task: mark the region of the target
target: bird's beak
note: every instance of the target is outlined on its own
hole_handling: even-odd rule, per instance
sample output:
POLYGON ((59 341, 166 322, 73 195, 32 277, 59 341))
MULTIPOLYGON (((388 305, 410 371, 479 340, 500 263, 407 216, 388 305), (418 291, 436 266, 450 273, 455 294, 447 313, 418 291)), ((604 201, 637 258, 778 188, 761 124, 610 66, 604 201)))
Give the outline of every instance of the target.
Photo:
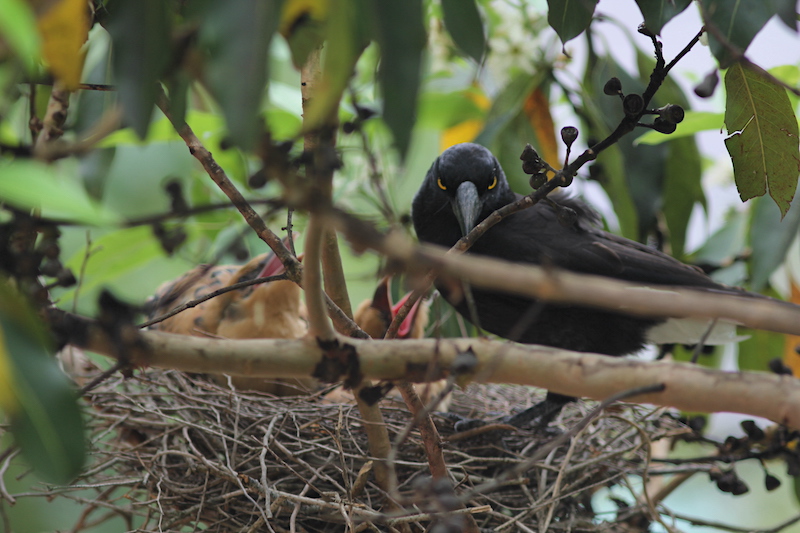
MULTIPOLYGON (((422 298, 419 298, 412 307, 398 329, 397 338, 401 339, 405 339, 409 338, 411 334, 418 315, 422 298)), ((391 308, 392 316, 393 317, 397 314, 411 295, 413 292, 409 292, 391 308)))
POLYGON ((283 264, 277 256, 273 253, 271 253, 270 257, 257 277, 267 277, 281 274, 285 272, 285 268, 283 264))
MULTIPOLYGON (((273 252, 269 252, 270 256, 264 267, 257 277, 267 277, 281 274, 285 272, 285 267, 283 264, 273 252)), ((297 256, 299 261, 303 261, 303 252, 297 256)), ((284 238, 283 242, 288 248, 288 240, 284 238)), ((297 232, 292 235, 296 239, 300 236, 297 232)))
POLYGON ((458 188, 454 200, 452 200, 452 207, 455 215, 459 223, 463 235, 467 235, 474 227, 482 208, 482 204, 476 186, 471 181, 464 181, 458 188))

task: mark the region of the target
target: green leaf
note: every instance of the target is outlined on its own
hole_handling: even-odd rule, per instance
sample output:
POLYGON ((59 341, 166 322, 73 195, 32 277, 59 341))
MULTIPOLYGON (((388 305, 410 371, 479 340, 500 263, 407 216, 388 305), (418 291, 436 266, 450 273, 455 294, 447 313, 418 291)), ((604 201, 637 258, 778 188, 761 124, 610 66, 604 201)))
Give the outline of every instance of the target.
POLYGON ((0 386, 5 390, 1 404, 10 419, 10 429, 26 460, 45 481, 63 484, 68 483, 80 472, 86 457, 82 419, 73 387, 52 356, 49 340, 26 301, 16 293, 3 279, 0 283, 0 386))
POLYGON ((421 94, 417 124, 421 126, 439 130, 446 129, 468 120, 483 120, 486 114, 469 95, 470 89, 445 93, 433 92, 426 92, 421 94))
MULTIPOLYGON (((694 138, 690 136, 683 136, 667 144, 668 152, 666 156, 662 189, 661 208, 668 228, 672 255, 679 258, 683 256, 687 230, 689 219, 696 203, 705 206, 705 196, 701 185, 702 171, 701 157, 694 138)), ((681 89, 674 80, 667 78, 659 90, 654 100, 655 107, 668 103, 679 105, 685 109, 689 106, 689 102, 681 89)), ((655 60, 638 51, 637 60, 641 79, 647 79, 655 66, 655 60)), ((669 134, 664 137, 674 137, 669 134)))
POLYGON ((775 13, 771 1, 711 0, 701 0, 702 12, 705 18, 704 22, 707 27, 714 27, 708 31, 710 49, 717 59, 721 68, 727 68, 733 64, 739 54, 744 53, 755 36, 775 13))
MULTIPOLYGON (((632 239, 637 239, 639 235, 639 226, 637 210, 627 183, 626 172, 626 164, 621 147, 618 143, 600 153, 597 159, 589 169, 590 174, 596 179, 606 192, 611 202, 619 223, 619 230, 622 236, 632 239)), ((592 97, 592 92, 584 96, 585 118, 589 138, 602 139, 608 136, 612 132, 605 120, 607 110, 600 107, 592 97)))
POLYGON ((792 478, 792 482, 794 493, 795 499, 799 504, 800 502, 800 476, 797 476, 792 478))
MULTIPOLYGON (((98 147, 113 147, 129 145, 142 145, 163 142, 182 141, 171 122, 167 118, 162 116, 153 122, 144 141, 139 139, 131 129, 127 128, 115 131, 98 143, 98 147)), ((197 136, 205 140, 211 135, 219 135, 224 127, 223 121, 219 115, 200 111, 190 111, 185 119, 197 136)))
POLYGON ((0 163, 0 199, 19 208, 40 210, 43 216, 94 225, 104 225, 117 223, 119 219, 115 214, 103 209, 100 205, 90 198, 80 183, 66 176, 59 175, 55 167, 29 160, 15 160, 10 162, 0 163))
MULTIPOLYGON (((783 334, 760 330, 740 329, 739 333, 750 337, 738 344, 738 369, 745 371, 768 371, 771 359, 782 358, 786 347, 787 336, 783 334)), ((774 291, 770 290, 763 293, 772 298, 780 299, 780 296, 774 291)))
POLYGON ((730 136, 724 141, 733 162, 736 185, 743 201, 764 195, 767 191, 785 216, 796 190, 800 160, 800 149, 798 145, 798 123, 785 89, 769 79, 749 64, 736 63, 726 72, 725 81, 727 95, 725 121, 730 136))
POLYGON ((747 371, 764 371, 768 370, 768 364, 771 359, 782 357, 786 340, 786 336, 782 334, 760 330, 742 330, 741 333, 750 337, 738 344, 738 366, 740 370, 747 371))
MULTIPOLYGON (((83 295, 104 285, 112 283, 121 277, 139 269, 157 258, 164 257, 164 252, 149 226, 142 226, 115 231, 104 236, 92 243, 90 255, 83 272, 83 278, 80 290, 83 295)), ((75 272, 80 272, 87 253, 87 249, 81 249, 64 264, 75 272)), ((64 292, 61 298, 61 303, 69 303, 75 295, 75 288, 64 292)))
MULTIPOLYGON (((703 367, 710 368, 719 368, 722 361, 722 350, 716 347, 711 353, 701 353, 697 360, 697 364, 703 367)), ((680 345, 675 345, 672 351, 673 360, 680 362, 690 362, 694 356, 694 348, 680 345)))
POLYGON ((699 264, 705 263, 718 266, 729 263, 737 256, 741 254, 745 247, 748 228, 748 218, 745 213, 737 211, 722 227, 709 237, 699 249, 692 254, 692 264, 699 264))
POLYGON ((185 121, 188 104, 189 91, 191 83, 191 79, 185 71, 177 71, 170 76, 166 81, 166 86, 170 104, 170 111, 173 119, 176 124, 180 124, 185 121))
POLYGON ((646 27, 652 32, 656 34, 660 34, 663 27, 667 22, 686 9, 692 0, 635 0, 643 16, 646 27))
POLYGON ((265 112, 267 125, 269 131, 272 139, 279 140, 287 140, 295 138, 302 127, 302 120, 296 115, 282 109, 274 108, 276 109, 269 109, 265 112))
POLYGON ((548 0, 548 23, 556 31, 563 44, 581 34, 590 24, 597 4, 597 0, 548 0))
POLYGON ((392 132, 401 157, 405 157, 409 146, 416 113, 417 99, 421 76, 422 53, 425 45, 426 35, 423 17, 423 6, 421 0, 383 0, 372 3, 375 19, 375 36, 381 47, 381 61, 378 75, 383 96, 383 118, 392 132))
POLYGON ((693 138, 681 138, 669 143, 669 152, 666 162, 663 190, 663 212, 668 229, 671 247, 671 254, 679 259, 683 257, 688 225, 695 203, 699 202, 705 206, 705 198, 701 182, 702 172, 701 155, 693 138))
POLYGON ((262 128, 262 118, 259 114, 267 80, 269 44, 278 26, 280 14, 280 3, 276 0, 230 0, 226 2, 212 2, 203 18, 199 39, 208 50, 210 58, 206 66, 206 78, 213 94, 221 106, 228 128, 229 141, 234 145, 246 149, 253 147, 262 128))
POLYGON ((484 30, 480 14, 474 0, 442 0, 442 4, 444 23, 455 44, 465 53, 473 58, 476 62, 480 63, 485 50, 485 39, 484 30))
POLYGON ((170 26, 166 3, 159 0, 124 0, 109 4, 110 20, 107 28, 112 38, 113 46, 112 58, 116 85, 123 110, 123 116, 126 123, 130 125, 140 138, 146 137, 158 91, 157 82, 166 68, 171 55, 170 26))
POLYGON ((363 0, 335 0, 331 7, 331 16, 329 22, 328 46, 326 50, 321 79, 308 106, 304 113, 304 130, 309 131, 334 122, 343 93, 353 76, 358 59, 369 42, 368 18, 362 15, 366 10, 363 0))
MULTIPOLYGON (((638 223, 634 232, 624 235, 640 242, 650 232, 663 205, 663 192, 668 149, 666 145, 656 146, 634 146, 635 138, 642 133, 641 129, 629 135, 625 135, 616 143, 624 170, 617 176, 611 168, 605 168, 606 160, 602 155, 597 160, 603 170, 601 184, 606 190, 619 216, 618 205, 622 210, 630 206, 625 204, 632 201, 635 208, 635 219, 638 223), (621 195, 624 189, 628 199, 621 195)), ((595 139, 603 139, 617 126, 623 114, 619 100, 595 93, 585 97, 585 101, 592 103, 594 122, 588 136, 595 139)), ((610 57, 602 57, 597 60, 595 67, 588 72, 591 87, 602 87, 605 82, 612 77, 619 77, 626 92, 643 92, 645 85, 641 78, 633 76, 610 57)), ((622 226, 629 232, 630 228, 622 226)))
POLYGON ((635 144, 655 145, 684 137, 692 136, 696 133, 703 131, 715 130, 719 131, 724 128, 724 115, 720 113, 691 111, 687 110, 683 121, 677 125, 677 129, 674 133, 667 135, 651 130, 636 139, 635 144))
POLYGON ((484 129, 474 142, 486 146, 491 146, 496 136, 522 111, 525 100, 530 93, 541 83, 544 76, 544 72, 538 72, 534 74, 522 73, 513 78, 497 96, 494 100, 486 118, 484 129))
POLYGON ((40 40, 36 25, 36 21, 30 4, 22 0, 0 0, 0 11, 3 15, 0 19, 0 36, 14 51, 22 61, 28 71, 32 72, 40 59, 40 40))
POLYGON ((751 290, 760 291, 767 283, 770 277, 777 267, 781 265, 791 244, 797 235, 800 223, 800 199, 792 202, 793 207, 786 216, 782 216, 774 204, 762 198, 754 202, 750 231, 750 244, 752 251, 750 262, 751 290))
POLYGON ((293 65, 297 70, 302 69, 311 53, 322 45, 325 39, 328 28, 326 17, 329 1, 303 2, 295 0, 288 0, 284 6, 279 31, 285 38, 290 50, 293 65))

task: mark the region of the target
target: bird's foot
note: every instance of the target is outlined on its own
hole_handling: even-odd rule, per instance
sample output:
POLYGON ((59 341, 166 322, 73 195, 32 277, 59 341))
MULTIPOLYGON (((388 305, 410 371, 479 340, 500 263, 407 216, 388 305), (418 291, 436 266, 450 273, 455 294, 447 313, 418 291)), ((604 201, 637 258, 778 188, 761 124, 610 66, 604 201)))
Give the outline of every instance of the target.
POLYGON ((539 428, 547 428, 563 408, 563 404, 550 401, 546 399, 531 407, 513 415, 508 416, 503 419, 504 423, 520 428, 527 426, 533 421, 537 421, 536 426, 539 428))
POLYGON ((454 433, 460 433, 468 431, 489 425, 493 425, 504 422, 496 420, 486 420, 466 417, 452 412, 438 412, 435 414, 454 422, 454 433))

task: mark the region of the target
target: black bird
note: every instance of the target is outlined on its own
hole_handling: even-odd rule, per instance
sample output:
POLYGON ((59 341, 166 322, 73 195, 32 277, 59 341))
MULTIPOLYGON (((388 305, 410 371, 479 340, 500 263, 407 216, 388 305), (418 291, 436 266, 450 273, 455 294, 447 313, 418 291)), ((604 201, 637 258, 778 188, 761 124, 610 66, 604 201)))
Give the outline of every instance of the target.
MULTIPOLYGON (((558 203, 542 202, 507 217, 487 231, 468 252, 515 262, 549 266, 654 286, 678 286, 747 293, 718 284, 702 272, 650 247, 606 232, 599 227, 599 216, 581 201, 561 193, 552 196, 558 203), (565 208, 571 209, 577 216, 558 216, 565 208)), ((524 343, 547 345, 569 350, 618 356, 639 351, 647 343, 698 343, 709 323, 643 317, 573 305, 561 305, 539 302, 527 297, 472 288, 479 327, 499 336, 524 343)), ((477 144, 463 143, 449 148, 434 161, 413 201, 412 218, 418 238, 422 241, 450 247, 492 212, 520 198, 510 188, 501 166, 489 150, 477 144)), ((473 321, 466 299, 443 283, 437 283, 437 287, 447 300, 468 320, 473 321)), ((706 340, 708 344, 734 340, 735 325, 720 323, 706 340)), ((556 412, 527 413, 527 419, 544 414, 545 419, 551 418, 570 397, 549 393, 546 401, 556 412)))

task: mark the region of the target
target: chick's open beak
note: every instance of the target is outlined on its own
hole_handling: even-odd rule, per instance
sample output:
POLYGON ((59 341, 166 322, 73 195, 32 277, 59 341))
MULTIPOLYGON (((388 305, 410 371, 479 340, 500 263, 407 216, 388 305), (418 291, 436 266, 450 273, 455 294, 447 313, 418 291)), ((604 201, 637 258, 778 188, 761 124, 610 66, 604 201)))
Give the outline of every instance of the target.
MULTIPOLYGON (((418 313, 420 305, 422 299, 421 298, 416 301, 403 321, 398 330, 397 338, 402 339, 407 339, 411 335, 418 313)), ((391 309, 392 313, 392 317, 396 316, 399 311, 411 295, 413 293, 409 292, 394 305, 391 309)))

